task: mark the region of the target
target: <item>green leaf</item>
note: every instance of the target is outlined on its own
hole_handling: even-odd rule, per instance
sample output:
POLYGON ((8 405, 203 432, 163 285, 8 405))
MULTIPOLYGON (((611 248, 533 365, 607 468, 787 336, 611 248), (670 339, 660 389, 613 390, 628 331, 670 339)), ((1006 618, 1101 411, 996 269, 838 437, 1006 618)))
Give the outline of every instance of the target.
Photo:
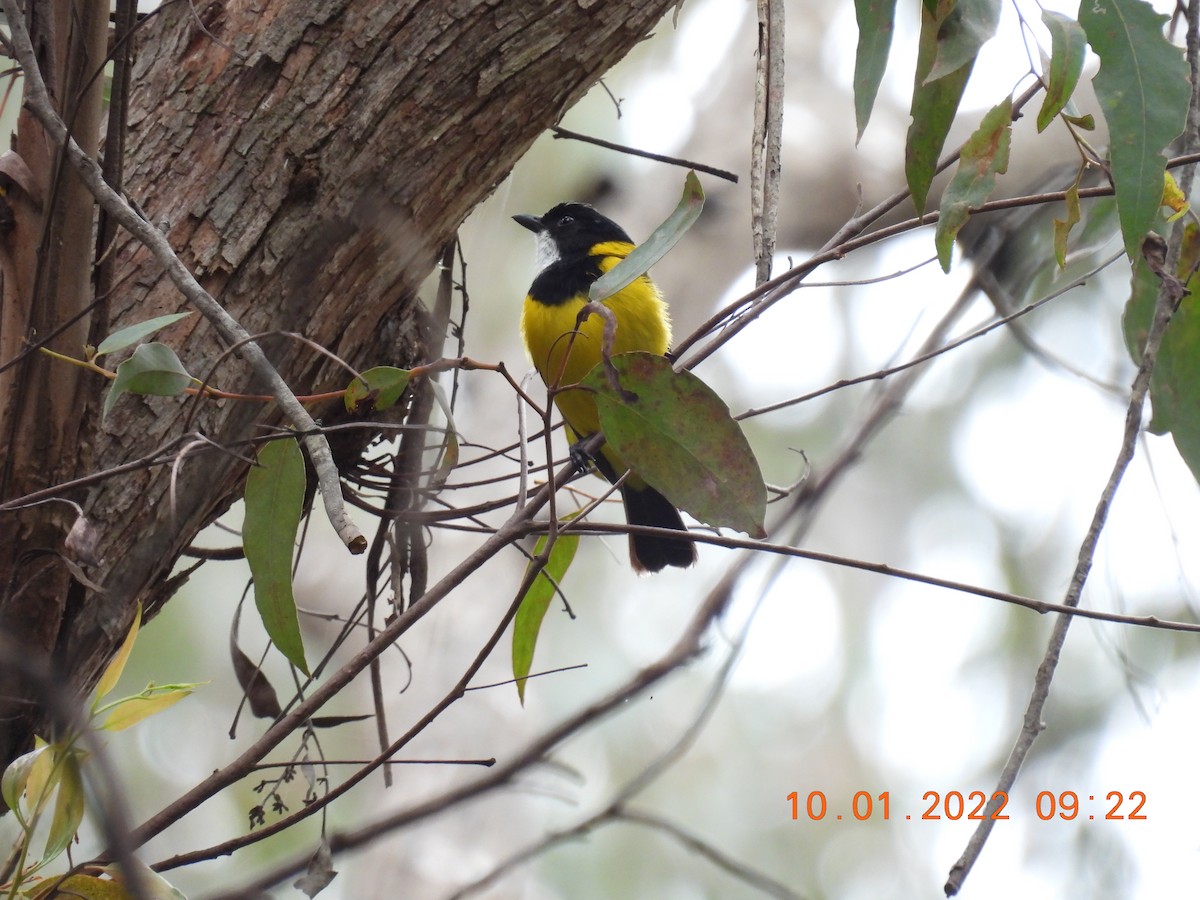
POLYGON ((697 219, 703 207, 705 196, 694 170, 689 172, 685 179, 684 189, 678 205, 669 217, 655 229, 648 239, 639 245, 624 259, 594 282, 590 288, 589 299, 593 302, 599 302, 616 293, 644 274, 672 248, 697 219))
POLYGON ((1041 19, 1051 34, 1051 55, 1047 79, 1046 93, 1037 118, 1037 131, 1042 133, 1064 108, 1072 96, 1082 71, 1088 39, 1079 23, 1069 17, 1053 11, 1043 10, 1041 19))
POLYGON ((1080 220, 1079 185, 1078 180, 1067 189, 1065 198, 1066 218, 1061 220, 1057 218, 1053 218, 1053 242, 1056 261, 1060 269, 1066 269, 1067 242, 1072 229, 1080 220))
POLYGON ((931 13, 927 4, 922 4, 921 27, 912 101, 910 112, 912 120, 906 136, 905 161, 906 178, 918 215, 923 214, 940 155, 974 63, 974 57, 953 71, 935 80, 929 80, 938 52, 939 30, 943 21, 931 13))
POLYGON ((965 66, 972 65, 981 47, 996 34, 1000 15, 1000 0, 959 0, 955 3, 939 4, 941 10, 947 10, 938 28, 936 57, 926 77, 926 82, 933 82, 958 71, 965 66))
POLYGON ((150 335, 191 315, 191 311, 160 316, 138 323, 123 328, 105 338, 100 344, 95 353, 96 357, 115 352, 138 343, 150 335))
POLYGON ((710 525, 735 529, 759 538, 764 535, 766 489, 758 464, 737 422, 730 417, 727 405, 706 385, 690 372, 675 372, 667 359, 649 352, 619 354, 611 360, 620 380, 620 391, 611 386, 603 362, 591 371, 582 384, 594 390, 601 428, 609 445, 633 471, 677 506, 710 525))
MULTIPOLYGON (((1188 286, 1191 292, 1183 298, 1163 337, 1152 376, 1150 392, 1153 413, 1148 429, 1157 434, 1170 433, 1181 456, 1200 483, 1200 278, 1193 277, 1188 286)), ((1126 307, 1123 324, 1127 344, 1134 363, 1140 363, 1142 348, 1153 317, 1160 282, 1140 255, 1134 267, 1131 297, 1126 307)), ((1185 247, 1185 256, 1195 257, 1195 231, 1192 227, 1188 240, 1191 247, 1185 247)))
POLYGON ((1064 113, 1063 115, 1065 120, 1079 128, 1086 131, 1095 131, 1095 121, 1094 116, 1090 114, 1082 115, 1069 115, 1064 113))
POLYGON ((24 829, 29 830, 54 791, 55 807, 42 855, 42 862, 56 858, 71 842, 82 820, 85 802, 81 771, 82 754, 73 748, 59 744, 42 744, 9 765, 0 781, 4 799, 24 829), (25 794, 30 816, 23 816, 20 804, 21 794, 25 794))
POLYGON ((936 228, 935 239, 939 260, 944 271, 949 272, 953 244, 959 231, 966 222, 972 209, 984 203, 995 189, 996 175, 1007 171, 1011 138, 1012 98, 1008 97, 985 115, 980 125, 963 146, 957 170, 941 199, 940 213, 936 228))
POLYGON ((34 765, 43 754, 49 749, 49 745, 43 744, 17 758, 6 767, 0 781, 0 792, 6 805, 14 814, 22 827, 28 827, 20 805, 20 798, 26 791, 34 765))
POLYGON ((896 0, 855 0, 855 6, 858 29, 858 39, 853 80, 857 129, 856 143, 860 141, 869 121, 889 56, 894 27, 894 16, 896 0))
POLYGON ((306 481, 303 458, 296 440, 288 438, 267 443, 258 454, 258 466, 251 469, 247 478, 243 535, 246 557, 252 573, 256 604, 268 636, 289 661, 308 675, 292 587, 291 570, 295 540, 301 516, 306 481))
MULTIPOLYGON (((523 706, 526 680, 530 671, 535 648, 541 625, 557 590, 574 558, 579 542, 578 534, 569 533, 559 535, 552 546, 545 566, 534 578, 521 601, 514 621, 512 649, 512 667, 519 698, 523 706)), ((548 535, 543 535, 538 539, 534 551, 536 557, 544 552, 548 535)), ((526 571, 533 565, 531 560, 526 571)))
POLYGON ((372 368, 352 380, 344 395, 344 402, 347 410, 352 413, 367 413, 384 410, 396 404, 403 394, 409 382, 411 374, 409 370, 386 366, 372 368))
POLYGON ((126 729, 151 716, 174 705, 193 692, 190 688, 151 689, 141 695, 125 698, 112 705, 111 711, 101 726, 104 730, 116 732, 126 729))
POLYGON ((80 763, 80 754, 70 748, 60 751, 57 761, 58 773, 58 784, 55 808, 42 859, 53 859, 69 846, 82 820, 85 807, 85 800, 80 763))
POLYGON ((1190 94, 1186 67, 1182 51, 1165 39, 1162 28, 1168 17, 1157 13, 1143 0, 1083 0, 1079 20, 1092 47, 1101 59, 1101 68, 1092 81, 1110 133, 1110 158, 1119 216, 1126 252, 1131 259, 1136 259, 1142 238, 1149 232, 1157 216, 1162 197, 1166 160, 1161 151, 1183 131, 1190 94))
POLYGON ((141 607, 140 603, 136 606, 135 617, 121 646, 105 670, 95 689, 93 705, 109 693, 117 683, 130 656, 140 628, 141 616, 141 607))
POLYGON ((62 744, 48 744, 40 738, 36 738, 35 742, 43 745, 48 751, 37 756, 30 770, 24 787, 26 803, 31 813, 30 818, 33 822, 39 817, 53 795, 60 773, 58 762, 62 748, 62 744))
POLYGON ((117 400, 125 393, 162 396, 174 396, 180 394, 193 380, 176 355, 173 349, 162 343, 154 342, 140 345, 131 357, 118 365, 115 378, 105 399, 102 413, 106 416, 117 400))
POLYGON ((1140 365, 1144 345, 1153 317, 1160 282, 1140 255, 1134 263, 1131 280, 1131 294, 1123 313, 1122 324, 1125 341, 1130 357, 1135 365, 1140 365))

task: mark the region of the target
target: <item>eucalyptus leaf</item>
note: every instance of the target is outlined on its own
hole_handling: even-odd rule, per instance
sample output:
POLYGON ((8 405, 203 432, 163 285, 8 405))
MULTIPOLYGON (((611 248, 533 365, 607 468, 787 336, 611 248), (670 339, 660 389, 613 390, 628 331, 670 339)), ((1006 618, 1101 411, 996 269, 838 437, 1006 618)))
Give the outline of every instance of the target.
POLYGON ((698 218, 703 207, 705 195, 694 170, 689 172, 685 179, 684 189, 678 205, 672 213, 644 242, 640 244, 624 259, 594 282, 590 288, 589 299, 593 302, 599 302, 623 289, 645 273, 671 249, 698 218))
POLYGON ((252 468, 247 478, 243 535, 246 557, 253 577, 255 601, 268 636, 291 663, 308 675, 292 585, 291 570, 295 541, 301 516, 306 480, 303 457, 295 439, 287 438, 267 443, 259 453, 257 466, 252 468))
POLYGON ((165 315, 130 325, 115 332, 105 338, 96 349, 96 357, 112 353, 139 343, 152 334, 191 315, 190 311, 165 315))
POLYGON ((766 489, 758 463, 738 423, 732 419, 724 402, 692 372, 675 372, 667 359, 652 353, 640 352, 615 355, 611 362, 619 378, 619 389, 611 384, 602 362, 581 383, 595 393, 599 419, 606 441, 631 470, 675 505, 712 526, 733 528, 756 537, 764 536, 766 489))
POLYGON ((193 378, 183 366, 172 348, 162 343, 153 342, 138 346, 133 355, 118 366, 115 378, 104 401, 103 412, 105 416, 124 393, 161 396, 176 396, 192 383, 193 378))
MULTIPOLYGON (((559 535, 552 546, 545 567, 535 576, 522 599, 514 620, 512 648, 512 670, 519 698, 523 706, 527 677, 531 669, 534 652, 542 623, 552 601, 575 555, 579 541, 579 535, 569 533, 559 535)), ((540 556, 545 550, 548 535, 542 535, 537 542, 534 551, 534 556, 540 556)))

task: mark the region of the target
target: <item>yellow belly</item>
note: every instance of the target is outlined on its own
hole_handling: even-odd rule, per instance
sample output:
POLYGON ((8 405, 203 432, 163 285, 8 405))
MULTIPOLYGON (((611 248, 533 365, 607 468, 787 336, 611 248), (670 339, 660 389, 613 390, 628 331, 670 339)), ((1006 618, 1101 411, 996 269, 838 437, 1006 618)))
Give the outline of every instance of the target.
MULTIPOLYGON (((526 347, 536 369, 548 386, 566 386, 580 382, 602 359, 604 318, 593 314, 576 329, 576 319, 587 298, 576 298, 554 305, 543 304, 527 297, 523 306, 522 331, 526 347)), ((617 323, 612 350, 613 355, 635 351, 645 351, 663 355, 669 347, 670 329, 667 308, 657 289, 646 275, 602 302, 613 312, 617 323)), ((600 430, 594 399, 588 391, 568 390, 557 394, 555 401, 567 424, 577 437, 583 437, 600 430)), ((601 267, 605 272, 619 261, 615 256, 602 260, 601 267)))

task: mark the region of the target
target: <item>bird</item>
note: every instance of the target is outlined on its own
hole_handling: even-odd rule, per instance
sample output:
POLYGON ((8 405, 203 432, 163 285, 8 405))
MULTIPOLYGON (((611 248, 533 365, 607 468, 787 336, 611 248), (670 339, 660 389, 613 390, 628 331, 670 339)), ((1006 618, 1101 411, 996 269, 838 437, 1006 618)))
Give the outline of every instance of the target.
MULTIPOLYGON (((624 229, 587 204, 570 202, 556 205, 542 216, 522 214, 512 218, 536 237, 536 272, 522 307, 521 330, 526 350, 543 381, 553 389, 579 383, 602 359, 604 319, 595 313, 577 326, 577 316, 588 301, 590 285, 632 252, 635 245, 624 229)), ((616 320, 612 356, 639 350, 665 356, 671 337, 668 307, 650 277, 644 274, 603 301, 616 320)), ((619 486, 628 523, 687 532, 679 512, 669 500, 632 471, 619 486)), ((687 568, 697 560, 694 544, 688 539, 631 532, 629 542, 631 563, 637 573, 658 572, 668 566, 687 568)), ((570 389, 558 391, 553 398, 563 418, 575 457, 578 445, 601 430, 595 399, 588 390, 570 389)), ((589 460, 610 483, 616 484, 629 467, 607 442, 589 460)))

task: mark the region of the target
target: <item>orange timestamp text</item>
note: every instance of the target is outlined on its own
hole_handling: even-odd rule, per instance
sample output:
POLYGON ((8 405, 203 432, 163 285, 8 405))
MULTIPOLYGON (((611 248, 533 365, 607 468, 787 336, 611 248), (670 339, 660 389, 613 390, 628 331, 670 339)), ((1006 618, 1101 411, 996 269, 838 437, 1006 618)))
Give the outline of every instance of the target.
MULTIPOLYGON (((1101 795, 1092 793, 1083 795, 1071 790, 1056 792, 1045 790, 1036 795, 1033 812, 1040 821, 1085 819, 1089 820, 1128 821, 1146 820, 1146 793, 1139 790, 1125 792, 1113 790, 1101 795)), ((1008 793, 994 790, 990 795, 982 791, 961 792, 954 790, 944 792, 931 790, 922 794, 922 803, 918 810, 902 816, 902 820, 944 821, 1010 820, 1008 793)), ((836 802, 832 805, 823 791, 815 790, 803 795, 795 790, 786 796, 793 821, 805 818, 811 821, 874 820, 889 821, 900 816, 893 817, 891 791, 876 794, 863 790, 854 793, 843 810, 836 802)))

